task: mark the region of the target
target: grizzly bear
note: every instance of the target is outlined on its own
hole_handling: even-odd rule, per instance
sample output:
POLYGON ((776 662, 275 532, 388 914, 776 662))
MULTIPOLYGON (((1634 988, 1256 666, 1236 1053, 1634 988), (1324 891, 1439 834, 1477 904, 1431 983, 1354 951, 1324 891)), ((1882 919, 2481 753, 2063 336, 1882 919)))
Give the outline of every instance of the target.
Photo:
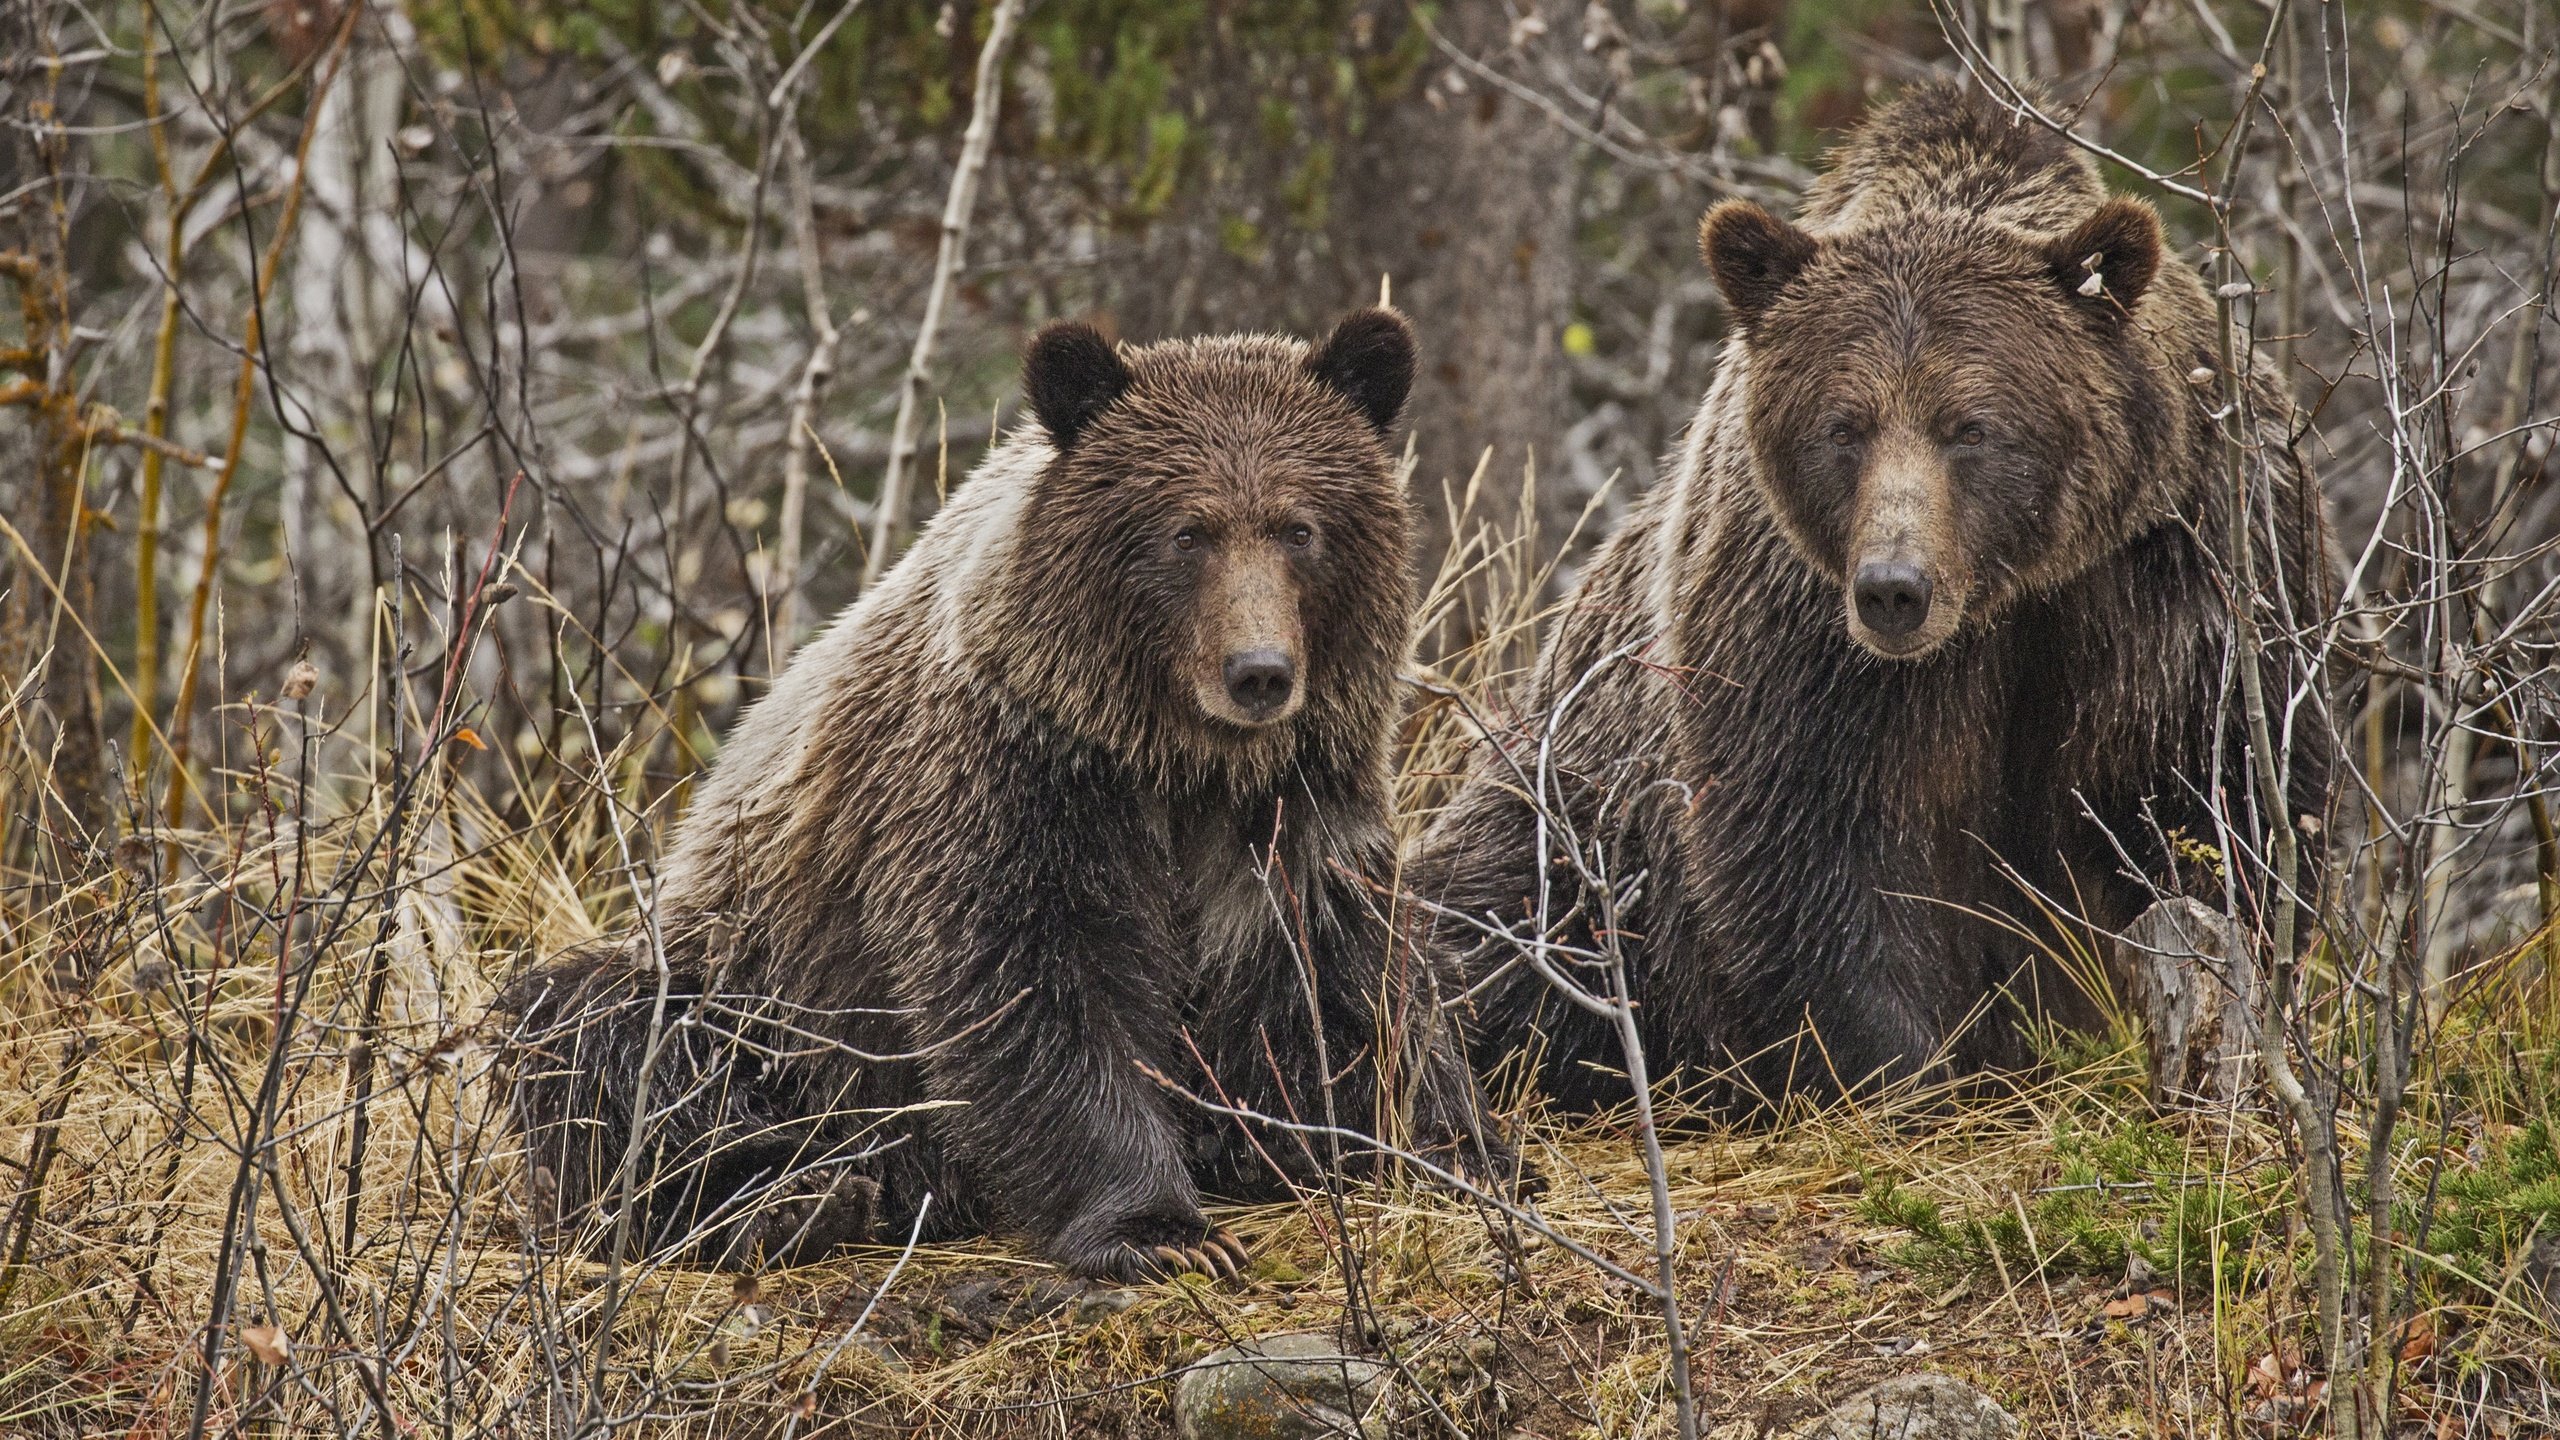
POLYGON ((1468 967, 1479 1068, 1526 1050, 1545 1089, 1571 1105, 1625 1097, 1625 1058, 1612 1022, 1562 998, 1542 967, 1606 996, 1614 946, 1653 1074, 1682 1070, 1722 1103, 1748 1105, 2024 1064, 2031 1016, 2088 1024, 2087 926, 2120 927, 2164 888, 2209 883, 2216 846, 2263 847, 2272 825, 2319 829, 2327 781, 2314 671, 2300 634, 2336 592, 2326 526, 2276 379, 2252 370, 2252 535, 2262 653, 2232 654, 2233 515, 2215 303, 2142 202, 2106 194, 2093 165, 2066 140, 1947 87, 1922 87, 1890 105, 1847 144, 1791 224, 1748 202, 1724 202, 1703 220, 1701 245, 1735 328, 1672 473, 1597 554, 1536 659, 1515 731, 1496 734, 1423 839, 1407 878, 1434 917, 1432 943, 1468 967), (2289 814, 2260 814, 2234 666, 2259 664, 2289 772, 2289 814), (1543 916, 1560 948, 1525 955, 1519 941, 1543 916))
POLYGON ((1355 312, 1320 344, 1238 336, 1116 348, 1084 324, 1053 324, 1029 344, 1021 378, 1032 422, 997 447, 892 571, 802 652, 740 723, 674 835, 643 932, 522 976, 505 997, 524 1053, 516 1092, 539 1198, 608 1243, 741 1265, 792 1262, 862 1238, 1014 1231, 1078 1275, 1126 1279, 1175 1270, 1236 1274, 1243 1249, 1203 1217, 1202 1194, 1257 1195, 1355 1159, 1319 1135, 1361 1128, 1492 1168, 1462 1050, 1390 918, 1389 748, 1413 608, 1410 507, 1385 442, 1414 372, 1412 337, 1393 311, 1355 312), (1213 1105, 1301 1124, 1247 1130, 1213 1105))

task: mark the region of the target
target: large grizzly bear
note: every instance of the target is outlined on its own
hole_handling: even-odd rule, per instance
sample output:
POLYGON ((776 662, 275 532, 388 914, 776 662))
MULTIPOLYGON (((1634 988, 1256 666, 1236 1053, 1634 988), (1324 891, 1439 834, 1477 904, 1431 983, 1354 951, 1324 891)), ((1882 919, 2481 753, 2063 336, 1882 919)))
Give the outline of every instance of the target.
POLYGON ((1604 935, 1623 947, 1651 1070, 1722 1074, 1725 1098, 1745 1102, 2024 1062, 2023 1017, 2087 1021, 2094 1009, 2063 963, 2081 920, 2119 927, 2227 834, 2261 847, 2271 827, 2321 816, 2327 779, 2299 628, 2335 591, 2318 494, 2294 450, 2281 386, 2253 372, 2263 654, 2232 655, 2230 515, 2216 309, 2194 270, 2171 255, 2149 207, 2106 194, 2091 162, 2064 140, 1945 86, 1891 104, 1846 146, 1792 225, 1747 202, 1726 202, 1702 222, 1701 246, 1737 327, 1669 480, 1645 496, 1591 566, 1534 666, 1519 735, 1485 749, 1408 873, 1445 949, 1471 951, 1480 1065, 1527 1048, 1548 1090, 1570 1104, 1624 1097, 1621 1047, 1609 1024, 1562 1000, 1511 942, 1540 907, 1571 945, 1537 963, 1589 964, 1604 935), (2233 665, 2258 662, 2289 758, 2292 814, 2258 814, 2233 665), (1549 818, 1600 858, 1572 867, 1554 829, 1543 887, 1532 792, 1546 783, 1549 818))
POLYGON ((1409 506, 1384 443, 1413 374, 1412 337, 1400 316, 1378 308, 1351 315, 1319 347, 1263 336, 1115 347, 1081 324, 1049 327, 1027 349, 1023 390, 1036 417, 993 452, 889 575, 812 643, 742 721, 673 837, 647 933, 523 976, 506 996, 526 1051, 517 1091, 541 1196, 651 1250, 678 1247, 731 1264, 794 1260, 861 1236, 876 1215, 892 1239, 923 1209, 928 1236, 1010 1228, 1074 1273, 1126 1279, 1174 1268, 1233 1274, 1243 1252, 1201 1213, 1202 1190, 1254 1194, 1342 1157, 1283 1133, 1252 1133, 1168 1092, 1165 1080, 1264 1115, 1401 1131, 1419 1145, 1479 1149, 1473 1080, 1377 897, 1391 870, 1388 752, 1413 606, 1409 506))

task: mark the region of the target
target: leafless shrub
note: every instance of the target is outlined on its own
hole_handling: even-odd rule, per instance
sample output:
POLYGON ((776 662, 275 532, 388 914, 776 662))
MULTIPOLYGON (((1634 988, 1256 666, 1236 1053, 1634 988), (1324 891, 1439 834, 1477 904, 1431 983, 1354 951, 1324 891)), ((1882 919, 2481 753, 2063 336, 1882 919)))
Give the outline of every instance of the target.
MULTIPOLYGON (((765 1289, 647 1255, 606 1271, 541 1225, 543 1178, 517 1163, 484 1004, 515 964, 648 924, 652 843, 721 727, 905 521, 874 498, 885 466, 958 474, 1001 421, 999 369, 1029 319, 1125 301, 1167 257, 1221 249, 1118 229, 1030 129, 993 127, 969 264, 931 260, 964 153, 961 124, 881 116, 827 69, 876 14, 932 31, 933 6, 685 7, 682 41, 605 27, 572 49, 562 11, 518 6, 479 29, 425 6, 5 3, 0 26, 0 455, 0 1355, 0 1426, 49 1433, 853 1428, 863 1414, 983 1433, 1134 1405, 1182 1355, 1133 1328, 1069 1365, 1037 1327, 929 1374, 868 1343, 952 1260, 909 1240, 765 1289), (841 104, 877 143, 829 151, 811 114, 841 104), (940 346, 940 394, 902 381, 922 338, 940 346)), ((2033 4, 1939 19, 1716 5, 1519 5, 1489 41, 1451 11, 1414 32, 1414 75, 1436 113, 1515 105, 1568 139, 1588 246, 1544 345, 1569 357, 1576 414, 1529 479, 1509 459, 1448 487, 1453 542, 1437 580, 1400 798, 1425 816, 1487 728, 1571 564, 1513 519, 1582 512, 1599 534, 1687 416, 1713 365, 1719 313, 1690 248, 1698 210, 1723 193, 1782 200, 1809 176, 1792 129, 1877 82, 1960 66, 2046 82, 2034 116, 2088 141, 2209 248, 2237 354, 2271 353, 2290 378, 2350 565, 2347 605, 2299 636, 2329 681, 2259 708, 2329 707, 2355 790, 2322 824, 2215 838, 2271 986, 2260 1013, 2317 1250, 2317 1357, 2340 1433, 2389 1434, 2458 1104, 2428 1092, 2466 1013, 2501 1015, 2537 1054, 2560 941, 2553 487, 2554 26, 2543 5, 2033 4), (2307 894, 2286 873, 2324 845, 2344 883, 2307 894)), ((1938 1165, 1967 1132, 1915 1139, 1879 1111, 1812 1117, 1778 1137, 1667 1143, 1641 1086, 1627 1133, 1530 1131, 1564 1185, 1530 1205, 1451 1172, 1438 1191, 1348 1187, 1239 1224, 1276 1251, 1314 1235, 1339 1271, 1303 1303, 1370 1332, 1457 1435, 1536 1393, 1597 1431, 1711 1410, 1751 1387, 1729 1221, 1739 1193, 1819 1197, 1877 1156, 1938 1165), (1578 1391, 1533 1367, 1542 1344, 1599 1377, 1578 1391)), ((1546 915, 1508 941, 1602 1013, 1625 1018, 1617 956, 1559 954, 1546 915)), ((2476 1285, 2484 1326, 2542 1317, 2536 1251, 2476 1285)), ((2060 1086, 1970 1123, 2001 1156, 2029 1154, 2060 1086)), ((1274 1316, 1180 1287, 1139 1304, 1241 1334, 1274 1316)), ((1640 898, 1597 838, 1549 817, 1595 894, 1640 898)), ((2001 1296, 2033 1346, 2054 1308, 2042 1269, 2001 1296)), ((1346 1126, 1262 1116, 1302 1142, 1397 1148, 1346 1126)), ((967 5, 950 7, 953 53, 1002 55, 967 5)), ((2288 1290, 2248 1322, 2282 1355, 2288 1290)), ((1024 63, 1011 125, 1052 112, 1024 63)), ((2274 1146, 2269 1115, 2241 1109, 2228 1133, 2274 1146)), ((2506 1396, 2550 1380, 2502 1359, 2506 1396)), ((2079 1416, 2067 1366, 2049 1412, 2079 1416)))

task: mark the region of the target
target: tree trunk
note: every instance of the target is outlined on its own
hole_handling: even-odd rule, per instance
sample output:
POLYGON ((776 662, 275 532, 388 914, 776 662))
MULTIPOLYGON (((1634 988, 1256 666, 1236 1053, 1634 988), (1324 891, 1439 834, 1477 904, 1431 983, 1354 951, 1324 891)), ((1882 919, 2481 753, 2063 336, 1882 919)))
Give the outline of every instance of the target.
MULTIPOLYGON (((13 85, 0 86, 0 112, 11 121, 0 177, 17 177, 0 240, 9 267, 0 294, 18 305, 24 344, 8 365, 18 373, 8 409, 25 420, 9 469, 21 477, 9 502, 31 553, 0 558, 0 581, 13 595, 6 648, 41 669, 36 690, 52 732, 33 736, 32 752, 48 761, 54 795, 79 842, 96 838, 107 818, 91 620, 93 584, 85 484, 90 457, 77 375, 71 365, 70 195, 61 178, 72 173, 69 136, 56 119, 61 67, 29 66, 13 85)), ((0 20, 0 54, 34 57, 58 54, 58 37, 39 11, 14 8, 0 20)))
MULTIPOLYGON (((1235 74, 1192 76, 1218 160, 1207 183, 1189 188, 1147 229, 1136 258, 1112 275, 1113 316, 1129 340, 1226 330, 1276 330, 1312 337, 1348 309, 1376 301, 1382 276, 1418 331, 1423 359, 1405 417, 1418 449, 1414 483, 1427 515, 1420 563, 1427 578, 1452 536, 1443 490, 1462 491, 1483 452, 1492 451, 1471 521, 1506 529, 1516 520, 1525 467, 1536 461, 1540 557, 1552 555, 1586 497, 1573 493, 1556 451, 1568 417, 1568 372, 1560 337, 1571 316, 1579 142, 1549 115, 1462 66, 1404 26, 1414 23, 1403 5, 1372 5, 1348 30, 1341 59, 1367 76, 1386 73, 1403 46, 1422 45, 1422 63, 1368 91, 1347 139, 1317 155, 1272 144, 1251 54, 1218 52, 1235 74), (1332 178, 1312 194, 1303 178, 1321 162, 1332 178)), ((1572 34, 1524 36, 1524 52, 1512 51, 1508 11, 1493 0, 1456 0, 1432 21, 1440 37, 1489 68, 1521 73, 1521 58, 1579 60, 1572 34)), ((1311 115, 1323 107, 1302 97, 1291 101, 1311 115)))
MULTIPOLYGON (((1568 374, 1561 336, 1571 318, 1578 144, 1552 117, 1487 81, 1435 66, 1426 85, 1382 115, 1346 168, 1335 211, 1346 279, 1374 288, 1379 275, 1391 277, 1393 298, 1417 323, 1424 358, 1406 415, 1419 455, 1414 480, 1426 502, 1425 574, 1452 539, 1442 488, 1460 492, 1488 451, 1473 521, 1504 527, 1521 518, 1537 521, 1539 559, 1553 555, 1587 497, 1573 493, 1559 450, 1569 410, 1568 374), (1535 465, 1534 515, 1517 516, 1524 473, 1535 465)), ((1506 41, 1502 6, 1473 2, 1449 7, 1439 26, 1450 43, 1493 64, 1506 41)))

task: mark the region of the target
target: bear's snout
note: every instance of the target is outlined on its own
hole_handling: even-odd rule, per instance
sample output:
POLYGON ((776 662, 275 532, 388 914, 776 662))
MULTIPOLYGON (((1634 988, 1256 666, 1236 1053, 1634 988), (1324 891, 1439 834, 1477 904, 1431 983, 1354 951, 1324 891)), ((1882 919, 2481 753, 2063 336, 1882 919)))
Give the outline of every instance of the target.
POLYGON ((1930 609, 1933 586, 1927 574, 1916 565, 1905 561, 1868 562, 1858 568, 1853 584, 1854 599, 1861 624, 1880 635, 1899 638, 1912 634, 1926 622, 1930 609))
POLYGON ((1295 685, 1295 666, 1288 654, 1276 649, 1262 648, 1234 652, 1225 659, 1223 670, 1228 696, 1241 712, 1257 721, 1273 718, 1287 706, 1295 685))
POLYGON ((1277 541, 1260 540, 1219 548, 1207 562, 1198 599, 1198 627, 1187 666, 1197 703, 1211 719, 1248 730, 1275 725, 1292 718, 1308 699, 1300 672, 1304 659, 1298 580, 1282 547, 1277 541))
POLYGON ((1874 444, 1875 455, 1859 481, 1846 549, 1844 611, 1851 638, 1878 657, 1894 660, 1918 660, 1946 642, 1962 624, 1974 592, 1954 471, 1930 440, 1924 427, 1903 417, 1884 424, 1874 444))

